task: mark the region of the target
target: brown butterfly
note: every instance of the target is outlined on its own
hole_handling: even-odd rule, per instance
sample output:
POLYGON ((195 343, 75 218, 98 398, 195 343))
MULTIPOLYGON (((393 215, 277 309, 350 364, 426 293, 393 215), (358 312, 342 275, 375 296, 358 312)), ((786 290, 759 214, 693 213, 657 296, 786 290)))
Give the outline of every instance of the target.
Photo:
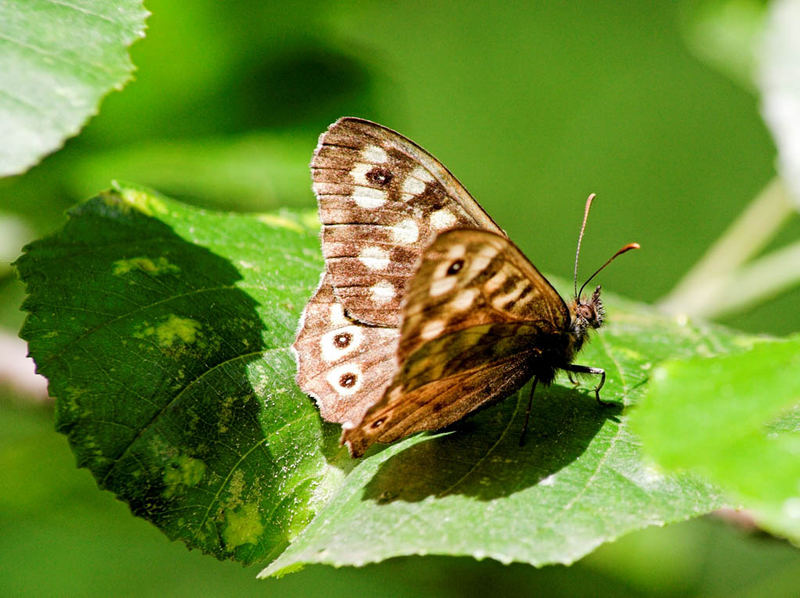
MULTIPOLYGON (((537 382, 550 384, 557 370, 601 376, 595 389, 597 401, 606 376, 603 369, 571 364, 590 330, 604 323, 599 285, 588 299, 580 296, 587 283, 617 256, 639 245, 625 245, 586 281, 569 306, 449 171, 439 161, 404 136, 375 123, 350 117, 339 119, 322 134, 311 163, 313 188, 318 199, 325 270, 318 288, 304 310, 293 349, 298 363, 297 383, 317 401, 324 419, 342 424, 342 439, 354 457, 361 456, 373 442, 392 442, 418 431, 439 429, 518 390, 532 377, 531 399, 537 382)), ((587 200, 578 246, 578 254, 592 198, 587 200)))

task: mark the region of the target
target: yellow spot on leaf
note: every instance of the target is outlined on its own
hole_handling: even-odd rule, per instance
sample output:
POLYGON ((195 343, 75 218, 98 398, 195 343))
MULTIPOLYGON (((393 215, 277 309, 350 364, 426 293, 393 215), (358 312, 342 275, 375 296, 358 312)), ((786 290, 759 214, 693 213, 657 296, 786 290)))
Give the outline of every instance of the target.
POLYGON ((142 191, 128 188, 119 188, 120 196, 124 203, 149 216, 156 214, 164 214, 168 212, 167 208, 163 201, 156 197, 142 191))
POLYGON ((185 455, 181 455, 167 467, 164 477, 164 482, 167 488, 163 495, 167 497, 173 496, 179 487, 188 487, 197 485, 202 479, 206 470, 206 466, 203 461, 185 455))
POLYGON ((89 392, 84 388, 73 386, 69 386, 65 388, 63 393, 58 397, 62 406, 67 408, 68 411, 75 412, 81 410, 82 415, 87 415, 91 412, 88 407, 81 405, 81 398, 89 392))
POLYGON ((158 257, 155 261, 149 258, 143 257, 120 260, 114 262, 113 274, 117 276, 124 275, 132 271, 138 270, 150 274, 157 275, 167 273, 175 273, 180 271, 179 267, 171 263, 165 257, 158 257))
POLYGON ((278 214, 258 214, 257 219, 262 222, 269 225, 288 229, 297 232, 305 232, 302 226, 295 221, 278 214))
POLYGON ((184 318, 174 315, 170 315, 167 320, 156 326, 149 326, 136 334, 136 338, 143 338, 155 335, 161 347, 173 347, 176 343, 190 344, 196 342, 196 335, 201 326, 199 322, 188 318, 184 318))
POLYGON ((264 529, 264 526, 259 515, 258 505, 255 503, 247 503, 240 509, 226 511, 226 526, 223 532, 223 535, 226 545, 231 548, 235 548, 244 544, 254 544, 258 542, 264 529))
POLYGON ((231 510, 233 510, 240 506, 241 502, 241 497, 244 490, 244 473, 240 470, 236 470, 233 474, 229 483, 229 495, 226 501, 226 506, 231 510))
POLYGON ((227 397, 221 402, 219 410, 219 416, 217 429, 220 434, 224 434, 229 430, 228 425, 232 419, 234 403, 236 399, 232 396, 227 397))

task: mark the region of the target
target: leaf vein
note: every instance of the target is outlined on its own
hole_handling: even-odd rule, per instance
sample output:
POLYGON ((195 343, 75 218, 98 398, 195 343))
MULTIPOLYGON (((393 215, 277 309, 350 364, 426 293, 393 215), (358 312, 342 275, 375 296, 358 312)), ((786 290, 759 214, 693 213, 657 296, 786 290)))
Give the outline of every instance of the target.
POLYGON ((107 479, 131 448, 143 435, 150 427, 166 410, 183 396, 185 392, 205 377, 219 368, 242 359, 258 355, 263 355, 275 351, 285 351, 285 348, 279 347, 261 351, 251 352, 237 356, 219 363, 208 369, 185 385, 175 396, 168 401, 155 412, 148 422, 141 427, 136 435, 128 442, 123 450, 116 457, 113 464, 100 480, 100 485, 104 487, 107 479))

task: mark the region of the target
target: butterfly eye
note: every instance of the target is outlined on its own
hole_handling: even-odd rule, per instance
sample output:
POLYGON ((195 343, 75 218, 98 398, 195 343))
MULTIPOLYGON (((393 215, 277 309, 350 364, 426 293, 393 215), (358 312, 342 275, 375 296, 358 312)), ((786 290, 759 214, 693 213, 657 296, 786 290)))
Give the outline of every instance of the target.
POLYGON ((385 421, 385 418, 380 418, 371 424, 372 429, 373 428, 377 428, 381 426, 385 421))
POLYGON ((454 275, 458 273, 462 269, 464 265, 464 259, 457 259, 451 263, 446 272, 447 275, 454 275))

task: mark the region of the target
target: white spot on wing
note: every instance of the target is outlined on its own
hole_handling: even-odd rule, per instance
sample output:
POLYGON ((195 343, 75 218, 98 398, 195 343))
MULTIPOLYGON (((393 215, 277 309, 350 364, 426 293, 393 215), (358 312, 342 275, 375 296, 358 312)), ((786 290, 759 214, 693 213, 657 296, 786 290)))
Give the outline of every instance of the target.
POLYGON ((374 302, 379 303, 386 303, 392 300, 396 293, 394 286, 389 282, 384 280, 376 283, 370 288, 371 295, 374 302))
POLYGON ((456 244, 451 246, 448 250, 447 258, 451 259, 455 259, 463 257, 466 253, 466 249, 465 245, 460 244, 456 244))
POLYGON ((456 285, 458 279, 454 276, 447 276, 447 277, 436 279, 431 285, 429 292, 431 296, 439 296, 452 290, 456 285))
POLYGON ((386 250, 376 246, 366 246, 360 251, 358 258, 369 270, 382 270, 386 268, 390 261, 388 252, 386 250))
POLYGON ((462 311, 468 309, 473 303, 479 292, 478 289, 473 288, 462 290, 450 303, 450 307, 455 310, 462 311))
POLYGON ((499 253, 499 249, 491 245, 484 245, 477 250, 474 256, 470 261, 468 268, 470 275, 474 275, 484 270, 495 256, 499 253))
POLYGON ((493 244, 487 243, 479 246, 474 252, 477 255, 492 258, 496 256, 499 253, 500 249, 493 244))
POLYGON ((363 341, 364 337, 363 332, 359 326, 353 325, 327 332, 320 340, 320 345, 322 357, 326 362, 330 362, 335 361, 345 356, 358 348, 363 341), (336 339, 339 335, 349 335, 349 343, 343 347, 337 346, 336 339))
POLYGON ((448 209, 444 208, 433 212, 430 215, 430 223, 433 228, 439 231, 452 227, 456 222, 456 216, 448 209))
POLYGON ((413 244, 418 240, 419 234, 419 228, 413 219, 408 218, 391 227, 394 242, 401 244, 413 244))
POLYGON ((500 271, 494 275, 485 283, 485 287, 486 291, 490 294, 502 287, 508 277, 507 273, 500 271))
POLYGON ((375 145, 369 145, 362 150, 362 155, 365 161, 373 163, 385 163, 388 159, 388 155, 384 149, 375 145))
POLYGON ((331 303, 329 310, 329 319, 331 324, 335 326, 345 326, 351 323, 345 315, 343 307, 340 303, 331 303))
POLYGON ((367 209, 374 209, 380 207, 386 203, 387 199, 387 195, 386 191, 369 187, 355 186, 352 197, 356 204, 361 207, 367 209))
POLYGON ((498 309, 503 309, 508 304, 515 301, 520 296, 524 289, 528 287, 530 284, 526 279, 520 279, 512 290, 505 294, 492 298, 492 305, 498 309))
POLYGON ((432 339, 436 337, 444 330, 445 326, 445 322, 441 320, 432 320, 434 321, 427 322, 422 329, 420 334, 423 339, 428 340, 432 339))
POLYGON ((359 185, 365 185, 369 186, 369 182, 366 177, 366 174, 371 171, 375 167, 371 164, 362 163, 358 163, 351 169, 350 174, 355 183, 359 185))
POLYGON ((417 166, 407 177, 403 183, 401 191, 403 199, 408 201, 421 194, 425 191, 426 184, 434 180, 433 176, 422 166, 417 166))
POLYGON ((408 200, 424 192, 426 185, 424 182, 409 176, 404 182, 402 188, 402 192, 405 200, 408 200))

